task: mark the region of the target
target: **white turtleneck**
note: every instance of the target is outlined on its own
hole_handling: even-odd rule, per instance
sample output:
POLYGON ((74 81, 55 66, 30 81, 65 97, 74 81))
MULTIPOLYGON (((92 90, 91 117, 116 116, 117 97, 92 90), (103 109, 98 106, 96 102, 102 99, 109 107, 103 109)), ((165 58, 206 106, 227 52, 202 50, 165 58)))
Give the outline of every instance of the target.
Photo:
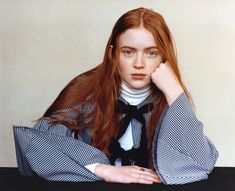
POLYGON ((150 93, 150 85, 147 85, 140 89, 135 89, 131 87, 128 85, 123 81, 121 84, 121 93, 120 95, 131 105, 137 105, 143 101, 145 100, 150 93))
MULTIPOLYGON (((150 85, 148 85, 140 89, 135 89, 126 84, 124 81, 122 81, 121 86, 121 91, 120 96, 131 105, 138 105, 148 97, 150 93, 150 85)), ((118 140, 121 146, 124 150, 128 150, 132 148, 134 144, 133 142, 133 138, 132 133, 131 123, 130 123, 126 131, 120 139, 118 140)), ((95 167, 99 164, 97 163, 93 163, 95 164, 86 165, 85 167, 94 173, 95 169, 95 167)), ((116 167, 117 166, 121 166, 121 162, 118 158, 115 162, 116 167)))

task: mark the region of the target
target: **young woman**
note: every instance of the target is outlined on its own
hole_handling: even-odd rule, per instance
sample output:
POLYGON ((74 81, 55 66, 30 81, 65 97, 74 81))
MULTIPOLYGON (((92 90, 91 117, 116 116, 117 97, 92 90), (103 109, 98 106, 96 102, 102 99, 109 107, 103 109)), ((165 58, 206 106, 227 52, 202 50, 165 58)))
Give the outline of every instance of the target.
POLYGON ((103 180, 111 182, 130 183, 146 183, 182 184, 206 179, 213 168, 218 156, 218 152, 212 143, 203 133, 203 125, 196 117, 187 91, 181 80, 180 74, 171 34, 162 16, 154 11, 143 8, 139 8, 126 13, 116 22, 106 47, 103 62, 95 68, 76 77, 67 85, 33 128, 21 127, 14 127, 18 167, 21 174, 26 175, 31 175, 35 174, 49 180, 62 181, 94 181, 103 180))

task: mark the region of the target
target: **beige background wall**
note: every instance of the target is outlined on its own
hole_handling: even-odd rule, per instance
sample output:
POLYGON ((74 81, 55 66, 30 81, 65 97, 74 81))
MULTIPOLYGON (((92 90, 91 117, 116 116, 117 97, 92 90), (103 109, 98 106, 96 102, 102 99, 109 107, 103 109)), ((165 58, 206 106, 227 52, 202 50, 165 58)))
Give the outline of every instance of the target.
POLYGON ((194 100, 198 117, 204 122, 205 132, 215 144, 220 152, 220 157, 216 166, 235 166, 235 125, 234 120, 235 114, 235 90, 234 86, 235 78, 235 21, 235 1, 223 0, 203 0, 179 0, 175 1, 165 0, 121 0, 117 1, 111 0, 47 0, 43 1, 35 0, 0 0, 0 166, 16 166, 15 151, 11 126, 14 124, 32 126, 32 121, 41 116, 46 109, 52 102, 63 87, 75 76, 101 62, 105 45, 114 23, 127 10, 142 6, 154 9, 164 16, 175 38, 183 78, 194 100))

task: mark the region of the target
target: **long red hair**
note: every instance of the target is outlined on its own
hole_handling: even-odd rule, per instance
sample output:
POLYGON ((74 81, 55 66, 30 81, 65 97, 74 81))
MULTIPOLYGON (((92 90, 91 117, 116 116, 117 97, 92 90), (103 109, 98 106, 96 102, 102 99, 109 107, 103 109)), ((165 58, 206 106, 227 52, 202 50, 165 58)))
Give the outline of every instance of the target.
MULTIPOLYGON (((108 147, 111 139, 118 135, 119 127, 118 117, 115 112, 116 102, 118 96, 120 92, 120 86, 121 80, 117 71, 118 57, 118 43, 120 35, 128 29, 135 28, 142 26, 151 32, 157 44, 159 51, 163 58, 169 62, 178 79, 186 93, 188 95, 187 91, 181 80, 180 73, 178 67, 177 58, 172 36, 168 27, 161 15, 149 9, 141 8, 129 11, 120 17, 114 26, 110 37, 107 43, 103 61, 100 65, 76 77, 64 88, 50 107, 48 108, 43 117, 48 117, 52 119, 54 123, 61 123, 75 131, 83 128, 89 126, 92 128, 92 132, 91 137, 93 146, 108 154, 108 147), (82 109, 81 105, 90 105, 90 109, 89 111, 82 109), (77 115, 68 115, 67 111, 69 109, 77 115), (75 107, 79 104, 81 107, 75 107)), ((162 113, 168 104, 164 96, 152 83, 152 96, 158 93, 155 111, 152 113, 147 131, 149 152, 151 148, 154 132, 162 113)))

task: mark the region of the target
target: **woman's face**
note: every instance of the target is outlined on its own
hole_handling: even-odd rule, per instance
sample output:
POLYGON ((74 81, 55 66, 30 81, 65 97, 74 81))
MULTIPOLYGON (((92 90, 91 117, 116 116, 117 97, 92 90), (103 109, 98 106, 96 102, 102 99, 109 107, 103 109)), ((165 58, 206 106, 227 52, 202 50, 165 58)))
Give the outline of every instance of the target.
POLYGON ((151 75, 154 70, 159 66, 162 61, 162 56, 160 55, 152 33, 146 29, 142 27, 137 28, 129 29, 124 32, 124 33, 120 35, 118 44, 119 44, 118 50, 119 52, 118 73, 123 81, 132 88, 136 89, 140 89, 147 85, 151 83, 151 75))

